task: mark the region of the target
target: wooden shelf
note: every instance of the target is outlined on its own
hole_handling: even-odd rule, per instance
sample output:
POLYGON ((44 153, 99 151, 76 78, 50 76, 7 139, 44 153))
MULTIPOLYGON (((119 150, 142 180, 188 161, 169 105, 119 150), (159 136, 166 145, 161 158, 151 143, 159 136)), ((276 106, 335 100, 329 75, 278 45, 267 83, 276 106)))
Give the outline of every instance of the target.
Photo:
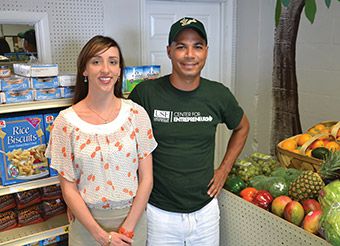
POLYGON ((4 245, 9 246, 15 246, 28 244, 37 242, 44 239, 53 237, 68 233, 69 226, 66 213, 59 215, 49 219, 43 222, 14 229, 2 232, 0 232, 0 246, 4 245))
POLYGON ((56 176, 52 177, 50 177, 26 182, 7 186, 0 186, 0 196, 8 194, 10 194, 27 190, 38 188, 51 185, 58 184, 59 182, 58 177, 56 176))
POLYGON ((0 107, 0 114, 11 113, 16 112, 20 112, 32 110, 51 109, 51 108, 66 107, 71 105, 72 103, 72 99, 68 98, 66 99, 57 99, 53 100, 37 101, 26 102, 7 104, 1 104, 0 107))

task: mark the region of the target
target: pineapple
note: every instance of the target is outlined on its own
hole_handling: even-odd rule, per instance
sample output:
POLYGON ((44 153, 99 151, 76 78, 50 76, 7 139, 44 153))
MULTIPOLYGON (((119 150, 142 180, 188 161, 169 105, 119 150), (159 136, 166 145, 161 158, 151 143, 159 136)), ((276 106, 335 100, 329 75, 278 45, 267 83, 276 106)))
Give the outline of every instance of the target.
POLYGON ((317 199, 319 192, 324 186, 325 185, 322 179, 318 173, 311 171, 303 171, 301 175, 299 175, 297 179, 290 185, 288 193, 291 198, 298 201, 303 201, 307 199, 317 199))
POLYGON ((326 157, 317 173, 312 171, 305 171, 290 185, 289 190, 289 196, 295 200, 302 201, 310 198, 317 199, 319 192, 325 184, 324 184, 323 180, 334 180, 340 178, 340 151, 330 151, 326 157))
POLYGON ((335 180, 340 178, 340 151, 329 151, 318 172, 319 172, 320 176, 325 180, 331 180, 329 181, 335 180))

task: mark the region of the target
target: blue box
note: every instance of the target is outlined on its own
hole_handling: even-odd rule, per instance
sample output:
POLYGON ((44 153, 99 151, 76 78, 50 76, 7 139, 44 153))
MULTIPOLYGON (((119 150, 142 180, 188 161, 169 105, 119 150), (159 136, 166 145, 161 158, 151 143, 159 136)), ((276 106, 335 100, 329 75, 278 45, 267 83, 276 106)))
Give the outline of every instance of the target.
POLYGON ((1 150, 0 157, 0 163, 1 179, 2 185, 9 185, 28 181, 48 176, 49 172, 47 159, 44 154, 45 154, 46 145, 44 131, 43 118, 41 114, 37 114, 35 115, 26 115, 18 117, 0 118, 0 146, 1 150))
POLYGON ((7 78, 0 79, 1 83, 1 90, 4 91, 20 91, 30 89, 30 83, 29 78, 15 75, 7 78))
POLYGON ((59 85, 59 81, 57 76, 53 76, 55 77, 32 77, 31 80, 31 87, 35 89, 40 89, 57 88, 59 85))
POLYGON ((57 99, 61 98, 61 89, 59 88, 51 88, 49 89, 44 89, 34 90, 34 100, 39 101, 44 100, 48 100, 57 99))
MULTIPOLYGON (((49 142, 50 134, 52 127, 54 121, 57 116, 58 116, 59 112, 54 112, 56 113, 49 113, 43 114, 43 117, 44 121, 43 121, 45 132, 45 140, 48 145, 49 142)), ((57 176, 58 174, 58 172, 54 169, 50 167, 50 159, 48 159, 48 162, 50 174, 51 178, 53 176, 57 176)))
POLYGON ((3 92, 3 99, 4 103, 8 104, 13 103, 26 102, 33 101, 34 99, 34 95, 32 90, 26 90, 22 91, 9 91, 3 92))

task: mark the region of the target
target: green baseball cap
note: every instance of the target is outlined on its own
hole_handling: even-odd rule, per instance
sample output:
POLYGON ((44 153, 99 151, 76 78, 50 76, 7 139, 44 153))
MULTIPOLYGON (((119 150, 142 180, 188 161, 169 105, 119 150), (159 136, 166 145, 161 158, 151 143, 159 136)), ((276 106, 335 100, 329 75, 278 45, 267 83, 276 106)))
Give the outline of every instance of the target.
POLYGON ((203 24, 198 20, 194 18, 190 17, 184 17, 176 22, 171 26, 169 34, 168 43, 170 46, 173 41, 174 41, 176 37, 182 30, 187 29, 193 29, 199 33, 200 35, 206 42, 207 44, 207 35, 203 24))

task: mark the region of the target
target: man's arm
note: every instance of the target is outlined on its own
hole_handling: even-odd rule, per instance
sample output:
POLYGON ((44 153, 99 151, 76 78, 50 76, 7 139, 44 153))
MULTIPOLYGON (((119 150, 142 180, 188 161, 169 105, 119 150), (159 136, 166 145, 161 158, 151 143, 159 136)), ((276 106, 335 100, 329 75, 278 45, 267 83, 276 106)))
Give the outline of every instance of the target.
POLYGON ((209 186, 208 195, 212 197, 217 197, 224 185, 230 171, 231 171, 232 167, 242 150, 245 144, 248 135, 249 129, 249 122, 245 114, 244 114, 239 124, 233 131, 228 143, 227 149, 222 162, 219 167, 215 171, 214 176, 209 183, 208 188, 209 186))

